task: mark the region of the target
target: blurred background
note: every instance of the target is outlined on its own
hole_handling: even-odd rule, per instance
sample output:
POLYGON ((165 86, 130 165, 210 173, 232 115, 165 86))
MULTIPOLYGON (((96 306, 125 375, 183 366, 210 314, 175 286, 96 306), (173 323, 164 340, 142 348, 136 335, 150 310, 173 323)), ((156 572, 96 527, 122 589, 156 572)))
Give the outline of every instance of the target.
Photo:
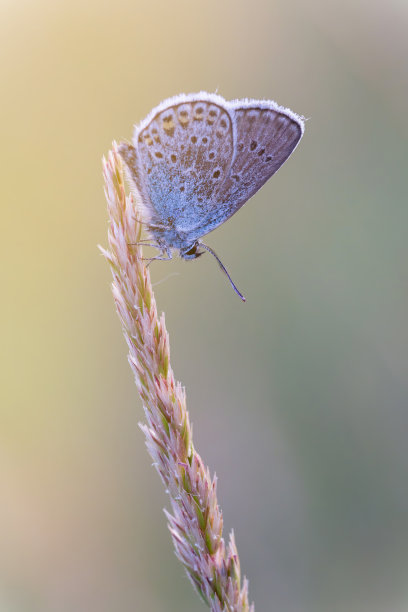
POLYGON ((185 384, 197 450, 219 478, 219 499, 224 512, 225 536, 234 527, 242 565, 257 610, 287 612, 403 612, 408 610, 408 271, 407 155, 408 151, 408 5, 406 1, 252 0, 96 1, 0 1, 2 145, 1 333, 2 341, 0 432, 0 612, 169 612, 205 611, 174 555, 162 508, 169 503, 147 453, 138 423, 144 417, 126 358, 126 349, 110 291, 110 273, 96 246, 107 244, 107 214, 102 187, 101 160, 114 139, 130 138, 133 127, 162 99, 181 92, 217 91, 227 99, 243 97, 270 98, 309 118, 301 145, 280 171, 232 220, 207 237, 248 299, 243 306, 209 255, 195 262, 158 262, 151 267, 159 309, 166 311, 175 375, 185 384))

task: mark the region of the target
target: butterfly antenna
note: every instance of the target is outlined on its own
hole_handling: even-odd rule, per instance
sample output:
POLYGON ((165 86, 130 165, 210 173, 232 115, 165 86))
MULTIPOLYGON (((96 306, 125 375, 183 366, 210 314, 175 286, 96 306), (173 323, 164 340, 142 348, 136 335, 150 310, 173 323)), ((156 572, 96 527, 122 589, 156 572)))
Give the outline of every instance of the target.
POLYGON ((236 293, 241 299, 244 302, 246 302, 246 298, 243 296, 234 283, 231 278, 227 270, 215 252, 207 245, 201 242, 199 242, 199 246, 203 247, 207 251, 212 254, 217 261, 221 270, 225 273, 229 280, 231 285, 236 293))

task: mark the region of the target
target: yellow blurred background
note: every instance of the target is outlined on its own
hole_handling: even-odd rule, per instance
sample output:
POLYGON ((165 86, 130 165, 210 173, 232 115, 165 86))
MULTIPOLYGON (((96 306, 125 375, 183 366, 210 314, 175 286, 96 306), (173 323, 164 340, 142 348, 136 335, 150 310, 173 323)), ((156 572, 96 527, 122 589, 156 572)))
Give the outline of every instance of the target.
POLYGON ((404 1, 251 0, 95 1, 3 0, 0 4, 1 59, 2 341, 0 431, 0 612, 198 612, 205 609, 175 559, 162 508, 169 504, 145 449, 138 423, 143 417, 110 291, 110 274, 96 244, 106 245, 107 216, 102 187, 101 160, 114 139, 130 138, 133 127, 162 99, 181 92, 217 91, 226 98, 270 98, 309 118, 300 147, 276 176, 229 222, 207 237, 248 299, 243 306, 209 255, 195 262, 157 262, 151 267, 159 309, 165 310, 176 376, 185 384, 197 448, 218 478, 226 531, 234 527, 243 571, 250 578, 250 595, 258 611, 301 612, 403 612, 408 610, 408 271, 408 155, 408 2, 404 1))

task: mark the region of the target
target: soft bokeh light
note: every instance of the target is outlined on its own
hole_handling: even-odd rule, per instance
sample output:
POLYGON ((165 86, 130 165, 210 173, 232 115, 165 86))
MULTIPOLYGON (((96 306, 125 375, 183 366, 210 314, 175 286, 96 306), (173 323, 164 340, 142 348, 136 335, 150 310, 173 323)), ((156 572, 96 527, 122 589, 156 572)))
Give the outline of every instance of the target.
POLYGON ((185 383, 196 443, 201 455, 217 473, 226 529, 234 528, 242 565, 257 610, 288 612, 402 612, 407 609, 408 531, 408 271, 408 196, 407 181, 408 129, 408 7, 403 0, 363 2, 209 0, 68 2, 25 1, 0 4, 2 111, 2 374, 0 453, 0 609, 10 612, 204 611, 174 556, 162 509, 168 501, 152 468, 137 423, 143 418, 110 292, 110 273, 95 245, 106 244, 106 206, 102 189, 101 158, 115 139, 130 138, 133 128, 160 100, 180 92, 217 91, 226 98, 269 97, 309 118, 303 141, 285 166, 235 217, 208 237, 248 300, 243 306, 209 256, 194 262, 157 262, 152 268, 158 306, 165 310, 176 376, 185 383))

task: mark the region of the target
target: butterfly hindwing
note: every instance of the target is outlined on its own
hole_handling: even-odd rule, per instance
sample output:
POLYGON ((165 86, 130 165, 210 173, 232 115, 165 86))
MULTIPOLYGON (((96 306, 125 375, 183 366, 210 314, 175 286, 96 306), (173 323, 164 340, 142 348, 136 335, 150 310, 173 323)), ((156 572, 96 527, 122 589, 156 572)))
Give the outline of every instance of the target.
POLYGON ((187 95, 184 100, 177 99, 177 102, 163 106, 134 133, 134 145, 137 152, 139 168, 144 174, 144 184, 152 219, 159 219, 163 225, 173 227, 179 233, 187 232, 201 223, 208 213, 209 204, 217 202, 219 190, 229 173, 233 157, 233 123, 230 114, 221 104, 209 99, 198 99, 190 100, 187 95))

